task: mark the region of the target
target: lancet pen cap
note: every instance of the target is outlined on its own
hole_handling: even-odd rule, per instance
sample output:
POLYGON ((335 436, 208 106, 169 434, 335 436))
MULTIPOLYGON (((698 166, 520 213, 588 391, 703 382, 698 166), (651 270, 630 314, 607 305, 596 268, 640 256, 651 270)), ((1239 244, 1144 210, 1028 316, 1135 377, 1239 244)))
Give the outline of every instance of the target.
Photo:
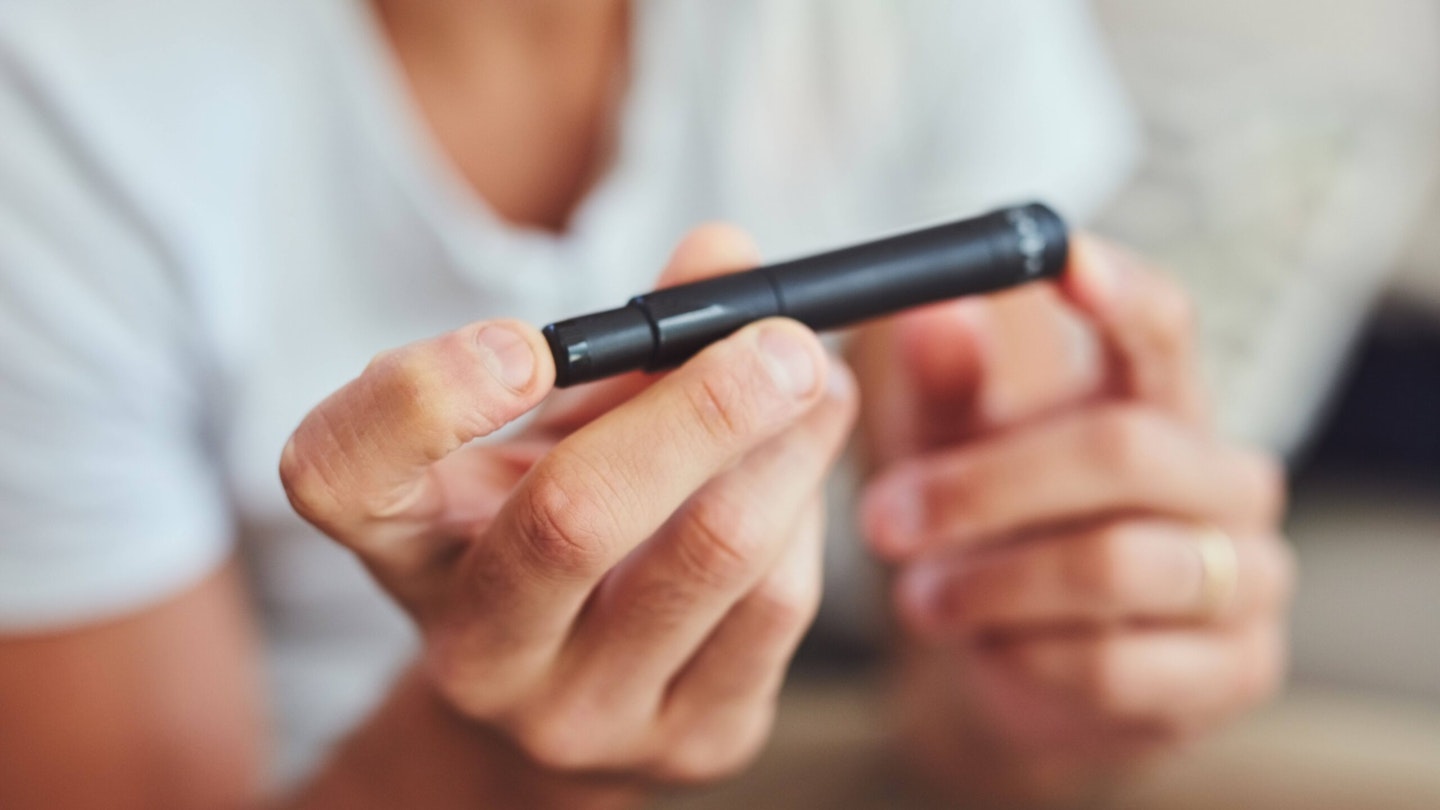
POLYGON ((563 387, 649 366, 655 348, 655 334, 645 314, 636 308, 627 306, 548 325, 542 330, 556 363, 556 386, 563 387))

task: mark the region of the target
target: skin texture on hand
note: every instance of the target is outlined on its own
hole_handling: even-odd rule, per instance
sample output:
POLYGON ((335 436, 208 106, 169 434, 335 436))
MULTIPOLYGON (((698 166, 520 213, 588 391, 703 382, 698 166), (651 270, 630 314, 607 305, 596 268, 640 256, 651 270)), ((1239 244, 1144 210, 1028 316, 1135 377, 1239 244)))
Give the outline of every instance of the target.
MULTIPOLYGON (((306 417, 282 455, 281 477, 298 510, 358 555, 425 633, 425 654, 304 787, 274 806, 317 809, 527 807, 603 810, 632 806, 659 782, 702 781, 738 769, 764 741, 786 664, 816 608, 820 585, 819 485, 854 422, 853 378, 823 354, 813 334, 791 322, 774 321, 752 327, 663 379, 632 376, 546 398, 553 370, 539 334, 523 324, 492 321, 387 353, 306 417), (503 442, 471 443, 542 401, 546 402, 523 435, 503 442)), ((38 637, 0 639, 0 804, 8 808, 205 808, 262 806, 266 736, 260 661, 242 582, 229 573, 119 621, 38 637)), ((679 247, 665 282, 753 265, 754 250, 732 230, 701 228, 679 247)))
MULTIPOLYGON (((603 774, 675 783, 704 781, 728 774, 748 762, 766 738, 785 667, 819 602, 822 483, 851 429, 856 409, 855 387, 843 365, 827 357, 814 334, 791 321, 771 320, 747 327, 660 379, 634 375, 557 397, 520 439, 503 443, 473 443, 535 407, 551 388, 554 370, 539 332, 518 322, 486 322, 379 356, 358 378, 311 411, 281 458, 281 476, 297 512, 355 553, 418 624, 426 641, 422 675, 446 705, 556 775, 603 774)), ((754 249, 732 229, 701 228, 679 248, 662 284, 754 264, 754 249)))
POLYGON ((863 386, 872 475, 861 518, 874 552, 895 565, 895 613, 908 640, 898 673, 911 750, 923 771, 954 793, 994 802, 1073 801, 1128 767, 1230 719, 1271 695, 1284 677, 1284 624, 1294 565, 1278 529, 1284 501, 1283 475, 1274 460, 1222 441, 1210 429, 1194 348, 1193 319, 1184 293, 1129 254, 1081 236, 1061 285, 932 308, 874 328, 857 340, 854 360, 863 386), (1238 575, 1235 592, 1219 612, 1207 612, 1200 536, 1219 529, 1233 541, 1238 575))
MULTIPOLYGON (((819 599, 819 485, 856 417, 852 379, 797 325, 775 320, 746 330, 663 379, 632 376, 548 397, 552 370, 540 336, 522 323, 488 322, 386 354, 308 416, 283 454, 282 477, 299 512, 356 553, 424 631, 427 650, 377 715, 337 750, 333 761, 289 807, 628 806, 647 783, 707 781, 741 767, 764 740, 785 666, 819 599), (472 443, 546 399, 527 432, 506 442, 472 443)), ((899 677, 915 762, 954 792, 999 801, 1075 798, 1143 756, 1214 726, 1263 698, 1280 679, 1291 563, 1275 528, 1284 490, 1275 464, 1214 438, 1205 424, 1182 297, 1140 268, 1120 267, 1110 285, 1091 277, 1103 264, 1082 246, 1065 285, 931 309, 875 328, 854 345, 866 386, 869 450, 876 470, 863 515, 877 551, 897 565, 896 611, 907 638, 899 677), (1195 533, 1202 525, 1223 528, 1236 542, 1239 589, 1223 613, 1203 616, 1195 533)), ((134 620, 51 639, 0 643, 0 677, 18 697, 0 728, 0 790, 7 806, 248 806, 263 754, 255 657, 237 584, 228 576, 134 620), (86 781, 46 766, 57 761, 97 778, 86 781), (48 705, 67 707, 57 726, 48 705)), ((755 264, 753 249, 729 230, 702 228, 679 248, 662 284, 755 264)))

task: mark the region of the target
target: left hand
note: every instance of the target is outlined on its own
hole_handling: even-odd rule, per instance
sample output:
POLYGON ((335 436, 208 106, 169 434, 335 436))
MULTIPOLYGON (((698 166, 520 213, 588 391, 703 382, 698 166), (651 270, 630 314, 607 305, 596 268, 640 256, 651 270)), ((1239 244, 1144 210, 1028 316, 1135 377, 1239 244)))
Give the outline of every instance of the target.
POLYGON ((1030 290, 997 302, 969 301, 913 315, 861 336, 855 361, 865 392, 871 456, 879 470, 867 491, 862 520, 875 551, 897 565, 896 603, 900 623, 912 639, 903 684, 917 751, 941 772, 1023 783, 1033 795, 1069 792, 1105 768, 1196 734, 1255 705, 1278 688, 1284 668, 1284 616, 1291 588, 1292 562, 1277 527, 1283 508, 1283 475, 1270 458, 1225 443, 1208 428, 1185 295, 1129 255, 1082 238, 1059 290, 1030 290), (1234 548, 1233 589, 1200 549, 1206 536, 1234 548), (978 761, 1004 751, 1005 763, 978 761))

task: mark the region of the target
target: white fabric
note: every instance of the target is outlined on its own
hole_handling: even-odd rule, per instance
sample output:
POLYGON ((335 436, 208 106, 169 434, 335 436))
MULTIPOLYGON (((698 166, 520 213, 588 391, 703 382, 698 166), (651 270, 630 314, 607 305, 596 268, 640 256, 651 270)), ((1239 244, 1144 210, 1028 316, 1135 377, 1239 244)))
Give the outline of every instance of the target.
POLYGON ((616 160, 562 237, 503 225, 463 183, 423 130, 364 4, 346 0, 10 0, 0 3, 0 630, 38 630, 102 619, 164 599, 215 568, 239 545, 266 620, 284 767, 292 776, 369 707, 413 644, 408 627, 348 556, 293 517, 274 474, 280 446, 304 413, 383 349, 496 315, 538 322, 618 302, 648 286, 677 237, 696 222, 723 217, 751 229, 772 257, 1038 195, 1082 218, 1122 180, 1135 148, 1134 129, 1083 4, 1061 0, 933 3, 886 0, 665 0, 638 5, 634 65, 616 160))
MULTIPOLYGON (((1102 0, 1097 5, 1122 73, 1154 139, 1139 171, 1098 225, 1176 272, 1197 302, 1208 382, 1214 393, 1218 426, 1226 435, 1291 455, 1298 451, 1345 367, 1344 359, 1372 304, 1398 267, 1408 238, 1436 233, 1424 202, 1440 177, 1440 4, 1432 0, 1268 0, 1262 6, 1248 0, 1102 0)), ((1425 271, 1440 294, 1440 275, 1433 272, 1440 245, 1416 245, 1413 276, 1402 293, 1415 300, 1425 271)))

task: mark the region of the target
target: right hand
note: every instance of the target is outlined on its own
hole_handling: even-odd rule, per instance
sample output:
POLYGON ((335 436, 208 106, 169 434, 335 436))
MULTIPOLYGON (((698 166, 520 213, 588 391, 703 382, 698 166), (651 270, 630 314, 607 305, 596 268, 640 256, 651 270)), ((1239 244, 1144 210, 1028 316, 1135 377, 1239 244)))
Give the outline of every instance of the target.
MULTIPOLYGON (((515 321, 484 322, 382 354, 364 372, 309 413, 284 449, 279 469, 286 491, 299 515, 357 554, 381 584, 415 619, 425 640, 424 670, 435 692, 457 713, 498 733, 548 771, 618 773, 669 782, 696 782, 723 776, 748 763, 767 735, 784 669, 819 603, 822 483, 853 424, 857 401, 849 371, 826 355, 814 334, 792 321, 772 320, 748 326, 648 385, 637 376, 591 387, 571 399, 569 413, 589 413, 573 432, 556 438, 552 419, 505 443, 471 444, 534 408, 552 388, 555 370, 540 333, 515 321)), ((753 250, 733 231, 713 227, 696 232, 680 247, 667 273, 670 282, 752 263, 753 250)))

